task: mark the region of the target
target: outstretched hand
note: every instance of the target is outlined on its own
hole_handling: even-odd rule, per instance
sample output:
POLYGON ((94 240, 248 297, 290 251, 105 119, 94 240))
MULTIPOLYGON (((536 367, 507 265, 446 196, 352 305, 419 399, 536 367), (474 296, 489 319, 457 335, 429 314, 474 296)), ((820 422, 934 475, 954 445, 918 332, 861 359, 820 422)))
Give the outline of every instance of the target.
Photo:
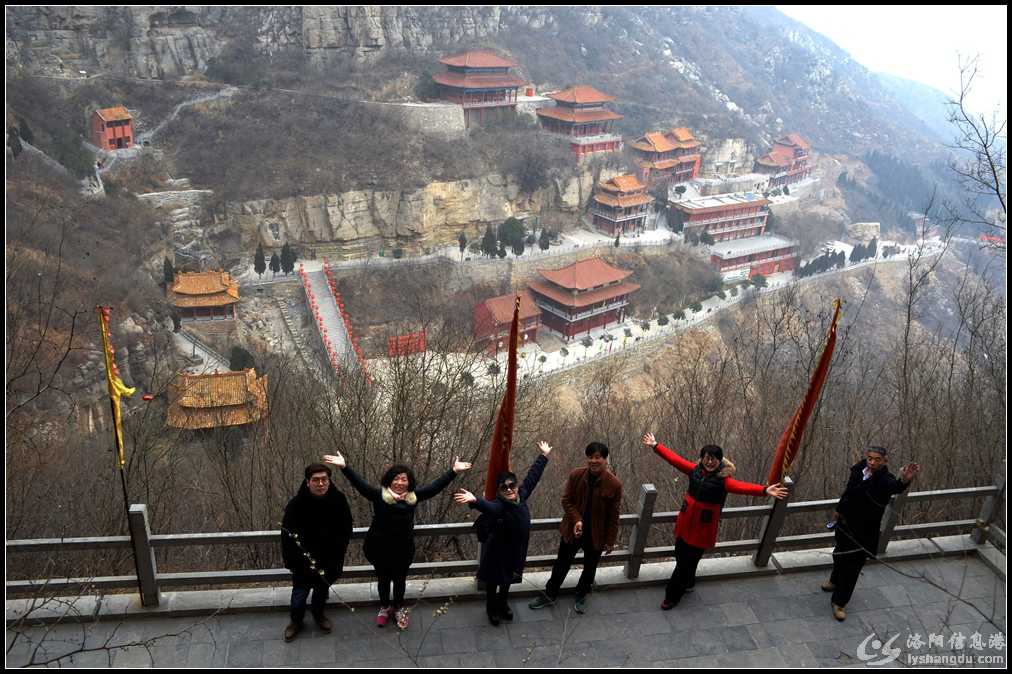
POLYGON ((476 502, 477 498, 475 495, 465 489, 460 489, 453 496, 455 502, 460 505, 464 505, 476 502))
POLYGON ((902 467, 900 477, 904 482, 908 482, 912 481, 919 471, 921 467, 916 463, 910 463, 902 467))
POLYGON ((539 441, 538 448, 542 455, 547 458, 552 450, 552 448, 547 442, 542 440, 543 441, 539 441))
POLYGON ((642 436, 642 444, 648 447, 653 448, 658 444, 653 433, 647 433, 642 436))
POLYGON ((768 496, 771 496, 780 500, 784 500, 790 492, 780 483, 767 486, 765 491, 768 496))
POLYGON ((322 457, 322 461, 327 464, 331 464, 336 466, 340 469, 346 468, 346 461, 339 451, 332 455, 325 455, 322 457))
POLYGON ((464 472, 470 469, 472 464, 468 462, 463 462, 459 460, 459 457, 455 457, 452 469, 454 473, 459 474, 464 472))

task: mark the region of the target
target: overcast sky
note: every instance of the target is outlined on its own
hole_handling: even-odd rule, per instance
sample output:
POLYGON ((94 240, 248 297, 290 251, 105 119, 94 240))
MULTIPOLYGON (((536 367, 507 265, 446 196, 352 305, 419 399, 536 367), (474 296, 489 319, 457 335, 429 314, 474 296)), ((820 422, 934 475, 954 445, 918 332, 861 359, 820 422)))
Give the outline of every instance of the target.
POLYGON ((873 71, 896 75, 932 86, 951 96, 959 89, 958 57, 980 55, 980 66, 970 105, 979 111, 990 111, 1000 104, 1002 111, 1007 111, 1007 6, 921 6, 914 7, 882 6, 777 6, 781 12, 829 38, 861 64, 873 71))

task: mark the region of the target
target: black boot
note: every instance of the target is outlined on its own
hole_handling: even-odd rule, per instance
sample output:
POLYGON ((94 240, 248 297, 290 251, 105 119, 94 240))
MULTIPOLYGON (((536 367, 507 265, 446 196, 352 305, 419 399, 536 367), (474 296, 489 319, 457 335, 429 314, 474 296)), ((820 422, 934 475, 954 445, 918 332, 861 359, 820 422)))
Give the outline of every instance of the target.
POLYGON ((512 622, 514 618, 514 614, 508 604, 503 604, 500 609, 500 615, 503 620, 510 622, 512 622))

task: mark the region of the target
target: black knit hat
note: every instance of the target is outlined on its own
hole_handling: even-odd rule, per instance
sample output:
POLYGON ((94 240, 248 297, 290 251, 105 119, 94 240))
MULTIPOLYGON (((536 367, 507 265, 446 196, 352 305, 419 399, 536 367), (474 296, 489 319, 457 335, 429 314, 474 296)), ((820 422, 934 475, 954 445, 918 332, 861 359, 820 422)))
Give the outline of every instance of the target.
POLYGON ((721 447, 717 445, 705 445, 700 451, 700 459, 701 459, 708 454, 714 457, 719 461, 723 461, 723 451, 721 447))

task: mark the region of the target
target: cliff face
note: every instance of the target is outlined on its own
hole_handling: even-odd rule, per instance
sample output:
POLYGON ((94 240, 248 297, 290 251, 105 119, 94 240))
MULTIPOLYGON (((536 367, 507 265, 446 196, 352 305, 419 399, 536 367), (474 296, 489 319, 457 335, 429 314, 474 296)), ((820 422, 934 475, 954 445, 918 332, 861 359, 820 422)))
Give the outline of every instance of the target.
POLYGON ((512 178, 494 174, 471 180, 431 183, 420 189, 408 191, 378 191, 361 190, 332 194, 228 203, 215 215, 210 230, 241 232, 242 250, 259 241, 269 248, 276 248, 287 242, 326 253, 332 257, 353 258, 396 247, 415 252, 437 246, 454 245, 461 231, 471 240, 489 224, 497 225, 509 217, 521 212, 541 212, 550 207, 572 213, 578 213, 589 199, 595 180, 609 179, 617 173, 604 168, 598 175, 588 170, 527 196, 512 178))

